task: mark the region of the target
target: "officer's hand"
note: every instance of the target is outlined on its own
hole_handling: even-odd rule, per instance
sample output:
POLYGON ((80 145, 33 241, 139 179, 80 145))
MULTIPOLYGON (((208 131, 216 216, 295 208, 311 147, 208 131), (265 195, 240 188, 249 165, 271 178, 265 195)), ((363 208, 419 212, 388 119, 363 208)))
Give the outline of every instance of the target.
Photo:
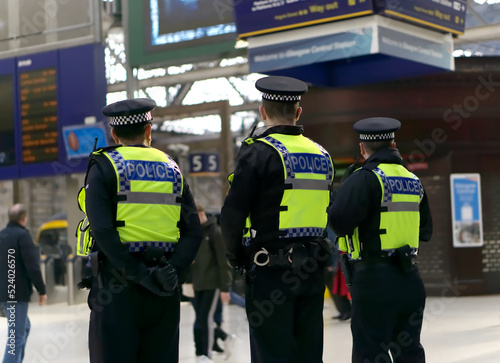
POLYGON ((153 272, 153 277, 155 281, 162 290, 166 292, 172 292, 177 288, 178 284, 178 277, 177 272, 174 266, 167 260, 164 255, 161 260, 160 264, 153 272))

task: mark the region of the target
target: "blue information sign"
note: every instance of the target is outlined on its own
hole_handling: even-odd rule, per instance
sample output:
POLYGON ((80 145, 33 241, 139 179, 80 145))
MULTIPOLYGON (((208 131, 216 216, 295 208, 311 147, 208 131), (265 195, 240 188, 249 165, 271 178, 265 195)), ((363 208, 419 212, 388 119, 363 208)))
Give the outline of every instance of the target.
POLYGON ((256 1, 236 1, 234 9, 237 31, 241 38, 290 29, 360 16, 364 15, 373 14, 373 9, 372 0, 312 0, 260 0, 256 1))
POLYGON ((466 10, 467 0, 422 0, 402 1, 384 0, 377 11, 386 15, 402 19, 421 25, 427 26, 444 32, 448 32, 458 34, 463 34, 465 27, 466 10))
POLYGON ((63 127, 63 134, 65 147, 68 159, 88 157, 90 153, 94 150, 94 146, 97 148, 108 146, 105 127, 102 123, 100 124, 71 126, 63 127))
POLYGON ((480 174, 451 174, 450 179, 452 207, 452 215, 453 243, 454 247, 478 247, 483 246, 482 209, 481 206, 481 195, 480 174))

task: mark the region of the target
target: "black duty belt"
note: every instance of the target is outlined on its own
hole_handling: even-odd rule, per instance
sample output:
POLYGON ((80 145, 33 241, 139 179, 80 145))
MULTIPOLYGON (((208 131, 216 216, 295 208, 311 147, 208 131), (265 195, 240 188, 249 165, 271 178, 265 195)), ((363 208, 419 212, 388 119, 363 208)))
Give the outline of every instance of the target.
POLYGON ((410 257, 406 263, 402 263, 398 257, 394 256, 388 256, 386 257, 379 257, 377 258, 373 257, 365 259, 359 260, 351 260, 349 263, 351 267, 353 272, 356 272, 364 270, 369 269, 380 267, 395 266, 402 269, 405 272, 409 272, 414 269, 417 265, 417 261, 416 256, 410 257))

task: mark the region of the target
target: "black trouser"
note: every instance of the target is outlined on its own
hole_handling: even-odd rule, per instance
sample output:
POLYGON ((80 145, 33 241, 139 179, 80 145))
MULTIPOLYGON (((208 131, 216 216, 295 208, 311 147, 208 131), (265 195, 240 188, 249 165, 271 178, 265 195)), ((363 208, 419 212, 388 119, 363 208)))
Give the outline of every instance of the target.
POLYGON ((192 302, 196 314, 196 318, 193 329, 193 333, 195 342, 196 354, 198 356, 204 355, 210 357, 215 337, 214 338, 215 327, 214 316, 219 299, 220 293, 220 289, 213 289, 211 290, 205 290, 195 291, 195 296, 192 302))
POLYGON ((129 363, 146 362, 150 363, 177 362, 179 354, 180 297, 178 292, 171 297, 160 297, 138 285, 124 285, 115 280, 115 284, 108 282, 111 280, 110 276, 103 276, 104 287, 100 289, 95 281, 89 294, 88 303, 91 310, 89 333, 90 363, 129 363))
POLYGON ((387 363, 391 362, 410 363, 421 363, 425 362, 424 350, 420 342, 420 338, 425 300, 425 292, 423 283, 416 268, 408 274, 403 274, 395 264, 387 263, 381 264, 368 265, 364 268, 356 268, 353 275, 353 282, 351 287, 352 305, 352 312, 351 329, 353 337, 353 344, 352 363, 387 363), (392 359, 389 355, 390 350, 392 359))
POLYGON ((323 344, 323 326, 324 286, 324 267, 315 260, 311 259, 295 273, 289 268, 270 268, 266 266, 255 268, 255 278, 247 278, 246 295, 246 310, 250 328, 251 360, 255 363, 280 363, 309 362, 313 363, 322 362, 323 344))

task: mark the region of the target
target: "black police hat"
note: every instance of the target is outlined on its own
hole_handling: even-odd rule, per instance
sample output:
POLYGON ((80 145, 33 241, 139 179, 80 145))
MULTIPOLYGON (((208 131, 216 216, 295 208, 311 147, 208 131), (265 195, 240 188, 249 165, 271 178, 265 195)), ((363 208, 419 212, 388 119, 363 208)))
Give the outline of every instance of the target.
POLYGON ((157 106, 154 100, 145 98, 137 98, 135 99, 129 99, 116 102, 106 106, 102 109, 102 113, 106 116, 110 117, 110 125, 113 126, 129 125, 152 121, 151 111, 157 106))
POLYGON ((262 97, 264 99, 272 101, 287 102, 296 102, 301 99, 301 95, 306 93, 308 90, 307 84, 297 79, 283 76, 270 76, 257 80, 255 86, 259 91, 263 92, 262 97))
POLYGON ((399 130, 401 126, 401 122, 397 119, 382 117, 371 117, 373 118, 368 118, 357 121, 353 126, 354 130, 359 133, 359 139, 362 141, 377 141, 390 140, 394 139, 395 135, 395 131, 399 130))

